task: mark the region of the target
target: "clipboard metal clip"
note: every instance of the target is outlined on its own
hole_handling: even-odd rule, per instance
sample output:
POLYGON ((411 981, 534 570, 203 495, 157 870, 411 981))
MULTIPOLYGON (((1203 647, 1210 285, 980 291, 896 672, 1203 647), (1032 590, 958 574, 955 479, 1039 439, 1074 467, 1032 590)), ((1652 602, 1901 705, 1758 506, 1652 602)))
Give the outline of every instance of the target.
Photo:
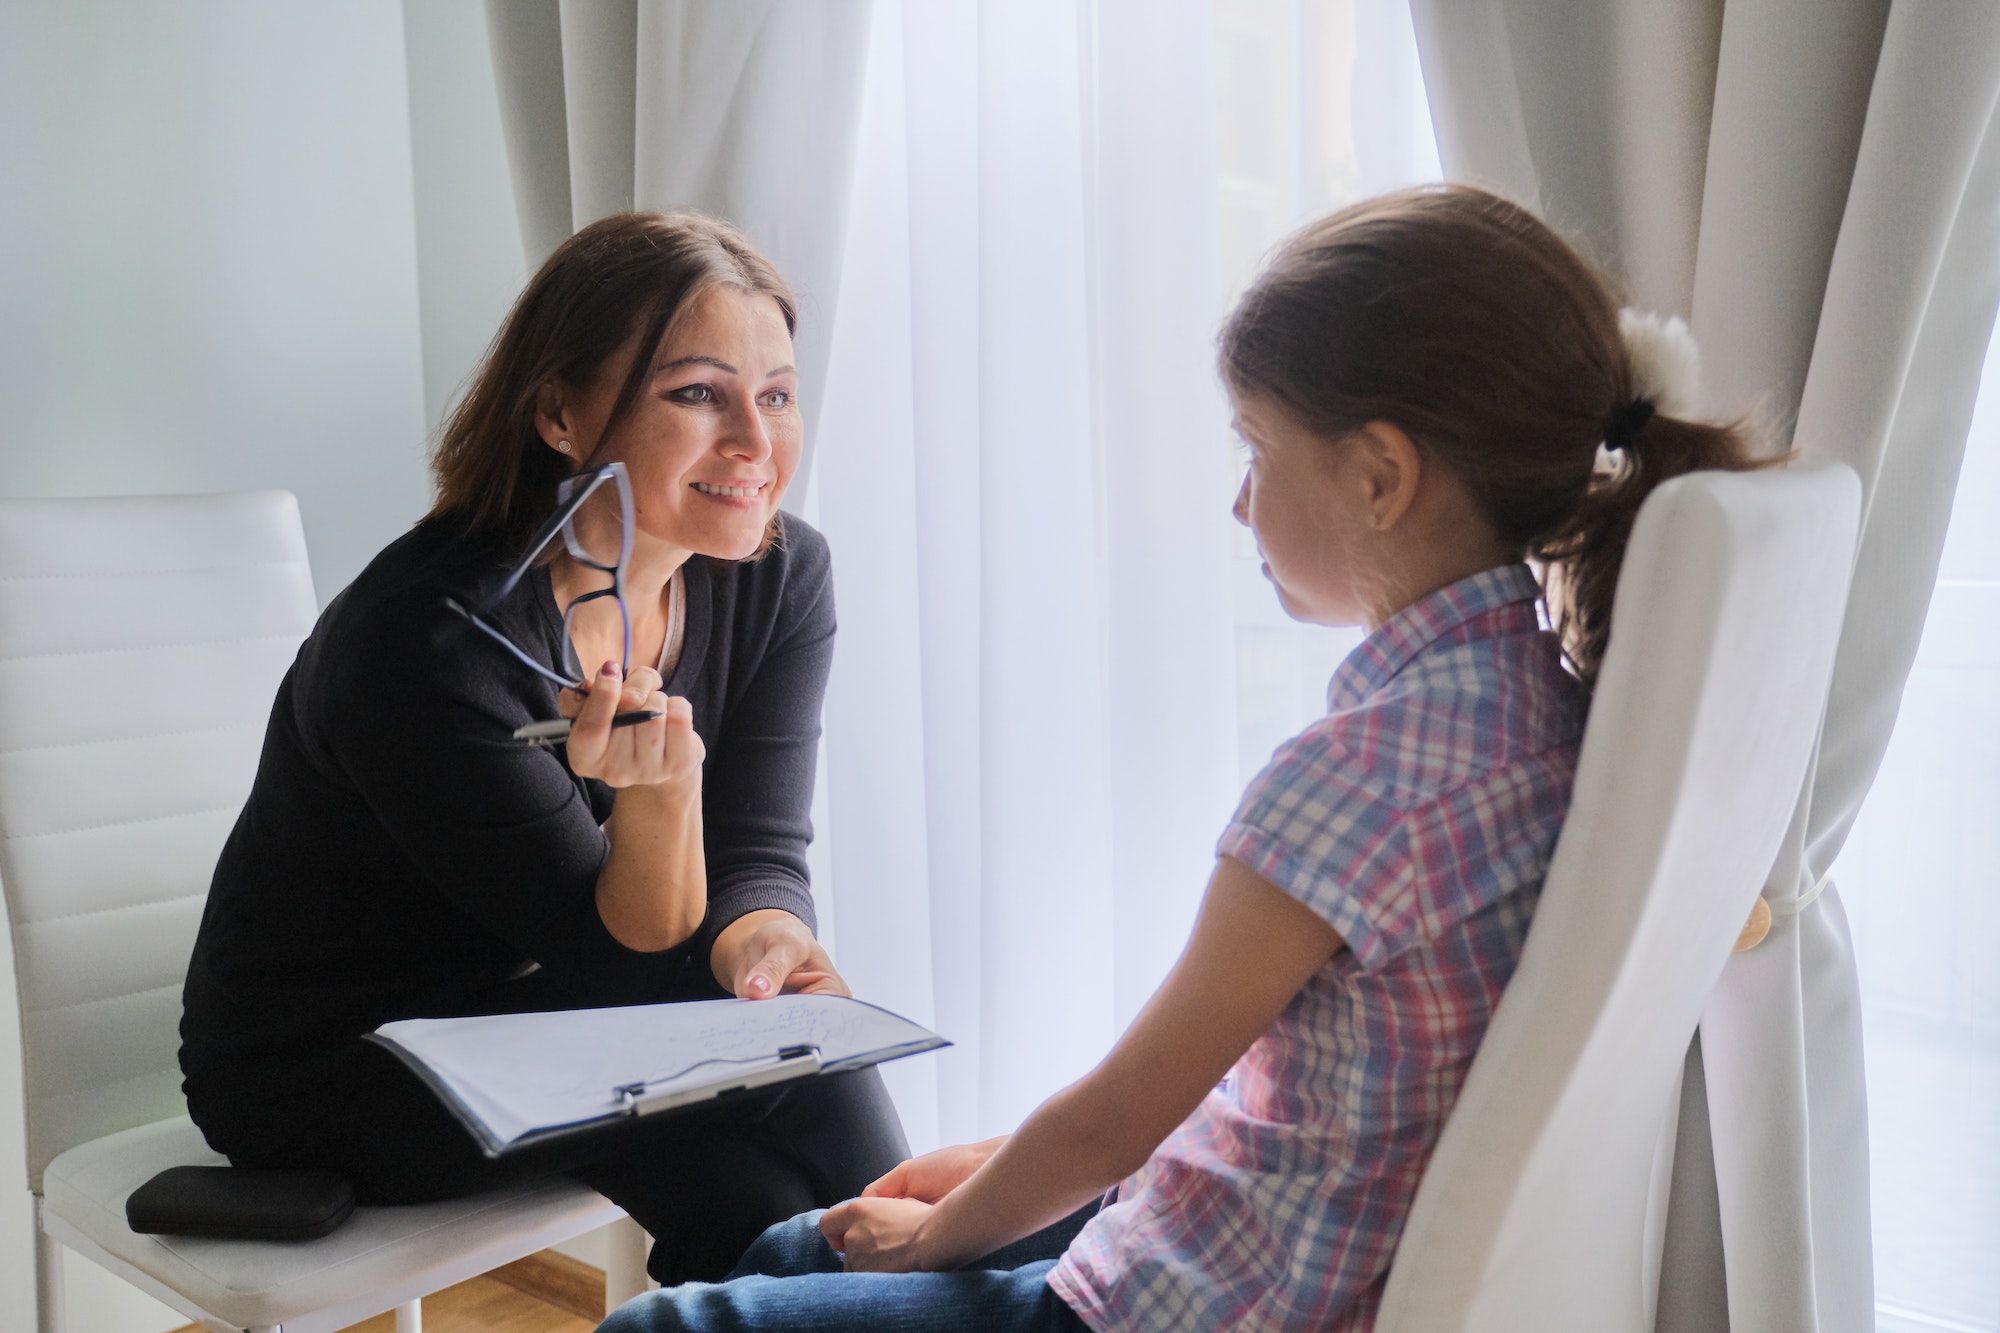
POLYGON ((738 1060, 717 1059, 702 1061, 654 1079, 614 1087, 611 1093, 620 1114, 636 1117, 650 1111, 777 1083, 819 1071, 821 1064, 820 1048, 812 1043, 782 1047, 772 1056, 750 1057, 738 1060), (750 1063, 763 1060, 762 1066, 746 1073, 741 1081, 695 1089, 684 1089, 648 1096, 649 1091, 660 1084, 674 1081, 706 1065, 750 1063))

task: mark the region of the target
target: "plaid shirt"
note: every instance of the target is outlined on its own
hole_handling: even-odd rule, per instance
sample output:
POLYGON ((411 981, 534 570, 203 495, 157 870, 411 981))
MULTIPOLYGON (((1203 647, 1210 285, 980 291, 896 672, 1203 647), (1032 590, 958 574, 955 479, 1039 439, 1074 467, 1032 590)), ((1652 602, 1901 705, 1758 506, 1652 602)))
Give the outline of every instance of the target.
POLYGON ((1425 597, 1377 629, 1341 665, 1329 686, 1329 714, 1283 745, 1249 788, 1218 847, 1323 917, 1347 942, 1072 1245, 1049 1281, 1093 1330, 1369 1329, 1419 1179, 1522 947, 1569 800, 1586 702, 1536 615, 1537 582, 1526 565, 1487 570, 1425 597))

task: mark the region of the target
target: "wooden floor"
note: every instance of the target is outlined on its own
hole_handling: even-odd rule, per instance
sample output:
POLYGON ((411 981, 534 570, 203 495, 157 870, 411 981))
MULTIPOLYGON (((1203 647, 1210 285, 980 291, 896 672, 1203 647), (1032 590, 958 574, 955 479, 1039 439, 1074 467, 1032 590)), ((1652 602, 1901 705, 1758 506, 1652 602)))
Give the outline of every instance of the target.
MULTIPOLYGON (((591 1333, 597 1323, 537 1299, 490 1276, 481 1276, 423 1299, 423 1333, 591 1333)), ((353 1326, 354 1333, 394 1333, 393 1311, 353 1326)))
MULTIPOLYGON (((602 1314, 602 1272, 549 1251, 540 1255, 427 1296, 422 1302, 422 1333, 592 1333, 602 1314)), ((350 1333, 394 1333, 394 1312, 388 1312, 351 1327, 350 1333)), ((199 1326, 189 1325, 172 1333, 203 1333, 199 1326)))

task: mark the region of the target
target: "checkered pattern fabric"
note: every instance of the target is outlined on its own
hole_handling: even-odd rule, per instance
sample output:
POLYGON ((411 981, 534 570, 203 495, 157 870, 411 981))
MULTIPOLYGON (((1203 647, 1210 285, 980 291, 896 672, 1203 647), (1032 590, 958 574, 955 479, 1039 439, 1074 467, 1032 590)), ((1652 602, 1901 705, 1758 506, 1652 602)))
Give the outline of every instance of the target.
POLYGON ((1329 688, 1330 713, 1283 746, 1249 788, 1218 847, 1327 919, 1347 943, 1073 1244, 1049 1280, 1092 1329, 1369 1329, 1417 1184, 1520 952, 1569 800, 1586 704, 1536 613, 1537 582, 1526 565, 1486 570, 1421 599, 1379 628, 1342 663, 1329 688))

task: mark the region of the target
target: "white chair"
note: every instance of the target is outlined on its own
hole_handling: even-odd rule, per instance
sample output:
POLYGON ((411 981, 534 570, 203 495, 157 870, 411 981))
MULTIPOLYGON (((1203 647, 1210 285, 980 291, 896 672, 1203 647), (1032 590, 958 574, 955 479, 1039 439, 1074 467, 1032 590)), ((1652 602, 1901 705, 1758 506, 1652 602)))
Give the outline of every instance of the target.
POLYGON ((1618 586, 1615 627, 1585 734, 1573 801, 1519 968, 1497 1011, 1421 1185, 1389 1277, 1377 1333, 1621 1333, 1652 1328, 1677 1082, 1699 1015, 1775 859, 1807 770, 1828 688, 1855 547, 1861 489, 1851 470, 1837 466, 1751 474, 1696 474, 1664 485, 1644 505, 1618 586))
MULTIPOLYGON (((307 1244, 250 1243, 138 1235, 125 1226, 124 1199, 167 1165, 220 1163, 183 1112, 177 1056, 181 984, 215 859, 249 789, 275 687, 317 614, 296 502, 284 492, 154 498, 0 501, 0 872, 10 924, 23 1044, 27 1177, 35 1198, 39 1330, 61 1333, 63 1248, 74 1250, 209 1328, 318 1333, 396 1308, 400 1333, 415 1333, 422 1295, 624 1217, 595 1191, 561 1179, 420 1208, 361 1208, 333 1235, 307 1244)), ((608 1294, 620 1301, 637 1290, 629 1262, 608 1294)))

